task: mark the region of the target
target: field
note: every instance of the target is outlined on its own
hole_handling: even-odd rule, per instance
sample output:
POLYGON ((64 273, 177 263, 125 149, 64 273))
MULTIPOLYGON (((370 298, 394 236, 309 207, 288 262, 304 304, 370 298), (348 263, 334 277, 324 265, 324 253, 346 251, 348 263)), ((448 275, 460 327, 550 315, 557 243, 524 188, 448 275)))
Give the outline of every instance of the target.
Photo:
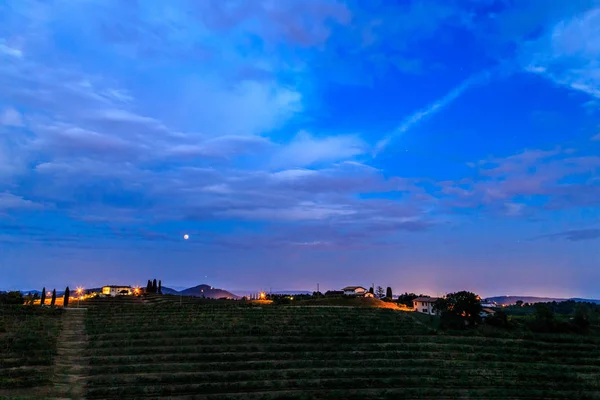
MULTIPOLYGON (((479 336, 475 334, 443 334, 428 327, 411 313, 389 309, 332 307, 293 307, 222 301, 194 301, 174 296, 162 296, 145 302, 140 299, 109 299, 86 302, 87 311, 63 313, 63 318, 85 317, 86 339, 71 346, 63 342, 59 347, 66 350, 70 360, 58 360, 62 365, 77 364, 76 379, 61 378, 80 386, 80 391, 68 389, 89 399, 362 399, 430 398, 467 399, 600 399, 600 337, 578 335, 532 335, 528 338, 479 336)), ((2 385, 48 385, 49 371, 55 352, 57 311, 26 308, 2 309, 5 330, 2 334, 2 385), (21 365, 39 365, 27 376, 6 372, 21 365), (9 323, 11 337, 24 335, 22 339, 10 342, 6 340, 9 323), (47 333, 45 340, 38 341, 39 329, 47 333), (27 314, 27 319, 20 319, 19 312, 27 314), (11 328, 18 325, 18 334, 11 328), (25 342, 34 344, 31 349, 25 342)))
POLYGON ((318 308, 270 306, 258 307, 235 305, 185 305, 165 304, 100 307, 88 310, 87 317, 89 373, 86 398, 273 399, 453 398, 531 398, 600 399, 600 342, 594 338, 574 336, 545 337, 539 340, 506 339, 472 336, 451 336, 436 334, 407 313, 383 309, 318 308))
POLYGON ((0 399, 10 389, 12 393, 21 393, 34 392, 39 393, 39 389, 46 387, 51 383, 54 360, 56 353, 56 343, 60 328, 60 322, 61 310, 53 309, 42 309, 38 307, 16 306, 0 306, 0 399))

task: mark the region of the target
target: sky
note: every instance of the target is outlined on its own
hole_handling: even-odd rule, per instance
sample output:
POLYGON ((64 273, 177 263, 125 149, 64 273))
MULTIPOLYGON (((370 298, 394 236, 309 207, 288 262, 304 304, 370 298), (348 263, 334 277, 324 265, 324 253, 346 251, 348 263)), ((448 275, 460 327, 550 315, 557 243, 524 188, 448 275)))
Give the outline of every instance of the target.
POLYGON ((405 291, 436 295, 466 288, 482 295, 533 295, 600 298, 600 1, 584 0, 413 0, 287 0, 283 1, 163 0, 0 0, 0 289, 16 289, 113 284, 142 284, 151 278, 162 279, 164 286, 186 287, 204 283, 231 290, 338 289, 346 285, 391 286, 396 294, 405 291))

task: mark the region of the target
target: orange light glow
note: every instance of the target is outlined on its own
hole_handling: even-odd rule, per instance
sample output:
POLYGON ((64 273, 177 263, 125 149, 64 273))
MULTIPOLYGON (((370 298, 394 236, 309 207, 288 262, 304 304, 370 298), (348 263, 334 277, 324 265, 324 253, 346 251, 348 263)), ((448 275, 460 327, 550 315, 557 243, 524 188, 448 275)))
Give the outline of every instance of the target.
POLYGON ((262 300, 266 298, 266 296, 265 292, 261 292, 260 295, 260 299, 262 300))

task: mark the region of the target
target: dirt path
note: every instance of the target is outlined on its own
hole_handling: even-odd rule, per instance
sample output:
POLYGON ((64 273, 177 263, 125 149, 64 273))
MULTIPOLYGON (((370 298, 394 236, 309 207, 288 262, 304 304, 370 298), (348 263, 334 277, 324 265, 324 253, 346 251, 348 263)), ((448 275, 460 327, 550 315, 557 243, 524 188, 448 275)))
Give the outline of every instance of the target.
POLYGON ((55 395, 57 399, 83 399, 85 392, 85 380, 87 372, 87 365, 84 356, 87 345, 87 337, 85 333, 85 321, 86 309, 82 308, 68 308, 63 315, 62 330, 58 338, 57 351, 53 381, 55 395))

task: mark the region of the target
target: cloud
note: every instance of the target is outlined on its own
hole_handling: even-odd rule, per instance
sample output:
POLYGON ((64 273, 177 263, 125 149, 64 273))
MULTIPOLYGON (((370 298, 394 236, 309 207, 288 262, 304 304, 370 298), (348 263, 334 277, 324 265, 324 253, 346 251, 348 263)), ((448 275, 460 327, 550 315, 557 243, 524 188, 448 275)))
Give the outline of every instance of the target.
POLYGON ((311 46, 321 44, 329 38, 332 24, 346 24, 350 22, 350 13, 347 7, 341 2, 328 0, 320 1, 309 0, 305 1, 294 0, 283 2, 263 1, 259 0, 251 3, 242 2, 225 4, 219 1, 211 0, 209 1, 196 3, 197 13, 195 14, 208 28, 219 32, 230 31, 237 28, 259 36, 267 42, 293 44, 301 46, 311 46))
POLYGON ((16 127, 20 127, 24 126, 22 117, 20 112, 13 108, 9 107, 4 110, 0 115, 0 125, 16 127))
POLYGON ((31 200, 28 200, 20 196, 15 195, 11 193, 6 192, 0 193, 0 211, 17 210, 28 210, 41 209, 45 207, 31 200))
POLYGON ((600 170, 600 156, 576 156, 573 151, 558 148, 553 150, 527 150, 515 155, 502 158, 494 158, 478 161, 475 175, 452 181, 438 182, 443 207, 460 210, 477 210, 483 208, 501 215, 515 217, 530 217, 534 211, 565 209, 581 207, 591 207, 600 205, 600 185, 594 178, 600 170))
POLYGON ((598 71, 600 67, 600 8, 593 8, 556 23, 551 30, 537 40, 524 44, 521 57, 527 71, 547 77, 556 83, 587 94, 600 99, 600 75, 598 71))
POLYGON ((168 149, 168 155, 175 157, 229 157, 260 150, 272 146, 272 142, 265 138, 257 136, 239 136, 229 135, 203 141, 197 141, 197 144, 186 144, 174 145, 168 149))
POLYGON ((600 229, 581 229, 579 230, 572 230, 558 233, 554 234, 544 235, 537 237, 537 239, 563 239, 574 242, 589 240, 600 239, 600 229))
POLYGON ((22 50, 18 49, 19 48, 12 47, 5 42, 4 40, 0 39, 0 54, 2 54, 11 57, 18 58, 22 58, 23 54, 22 50))
POLYGON ((600 133, 598 134, 593 137, 592 138, 593 141, 600 141, 600 133))
POLYGON ((385 149, 395 137, 400 137, 409 130, 418 124, 424 119, 429 118, 453 102, 463 94, 466 90, 475 85, 481 84, 489 80, 492 72, 484 71, 470 77, 441 98, 428 106, 412 114, 405 119, 395 131, 389 134, 382 139, 378 141, 375 147, 374 155, 376 155, 385 149))
POLYGON ((231 209, 216 213, 226 217, 233 217, 251 220, 264 221, 294 221, 317 220, 323 220, 335 217, 352 215, 356 211, 342 207, 336 207, 329 205, 323 205, 310 202, 304 202, 289 208, 267 208, 245 209, 231 209))
POLYGON ((275 155, 272 162, 274 166, 301 167, 349 159, 359 155, 364 154, 367 150, 367 145, 358 136, 352 135, 329 136, 323 137, 315 137, 306 131, 301 131, 293 138, 291 142, 283 146, 275 155))

